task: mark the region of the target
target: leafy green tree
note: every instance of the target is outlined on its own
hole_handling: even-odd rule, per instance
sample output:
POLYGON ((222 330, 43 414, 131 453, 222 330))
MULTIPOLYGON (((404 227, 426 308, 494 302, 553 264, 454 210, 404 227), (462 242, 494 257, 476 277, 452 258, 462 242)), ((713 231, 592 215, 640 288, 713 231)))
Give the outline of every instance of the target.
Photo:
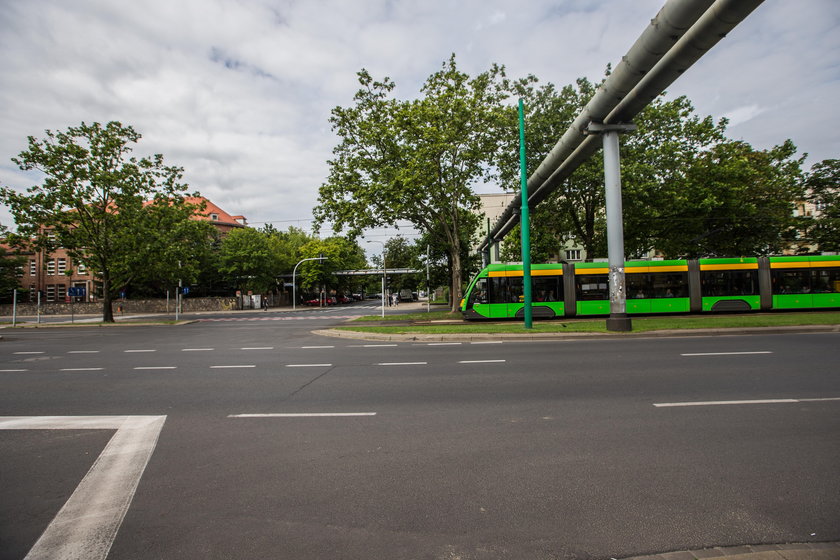
MULTIPOLYGON (((633 119, 639 130, 621 137, 621 161, 625 252, 628 257, 643 256, 656 249, 670 256, 761 254, 781 249, 786 231, 791 228, 790 215, 791 201, 796 200, 800 161, 795 158, 795 148, 789 141, 768 151, 754 151, 748 144, 726 140, 726 121, 697 116, 691 102, 683 96, 669 101, 659 96, 633 119)), ((600 151, 581 166, 532 213, 532 258, 559 258, 562 247, 570 240, 582 245, 589 258, 606 256, 606 228, 602 153, 600 151)), ((550 84, 536 88, 534 77, 514 85, 526 100, 526 139, 528 143, 529 171, 533 171, 595 92, 593 84, 583 79, 558 91, 550 84)), ((506 187, 518 188, 517 179, 507 166, 502 172, 506 187)), ((509 258, 520 245, 512 233, 505 253, 509 258)))
POLYGON ((807 236, 810 240, 817 245, 819 250, 825 252, 835 252, 840 251, 840 159, 827 159, 813 165, 805 181, 805 186, 807 190, 807 200, 816 206, 817 212, 811 219, 812 223, 808 229, 807 236))
POLYGON ((366 264, 366 259, 364 251, 356 242, 344 237, 332 237, 322 240, 313 240, 301 247, 301 258, 327 257, 325 261, 312 261, 298 269, 301 289, 317 289, 324 286, 327 290, 337 289, 346 291, 350 289, 352 280, 346 277, 335 276, 334 272, 342 270, 355 270, 364 268, 366 264))
POLYGON ((197 208, 184 200, 187 185, 180 183, 183 169, 164 165, 162 154, 141 158, 131 157, 132 145, 142 137, 133 128, 114 121, 104 125, 83 123, 64 132, 47 131, 44 141, 29 137, 28 149, 12 160, 23 170, 37 170, 44 174, 43 184, 30 187, 24 195, 8 187, 0 188, 0 201, 8 205, 18 226, 17 241, 48 251, 56 247, 64 247, 75 261, 86 265, 101 281, 103 297, 103 321, 113 322, 112 300, 119 291, 131 283, 161 259, 161 245, 176 242, 165 228, 190 219, 197 208))
POLYGON ((318 224, 331 219, 335 232, 347 228, 353 236, 366 228, 393 225, 404 219, 423 232, 439 231, 446 240, 451 267, 451 280, 454 310, 462 289, 463 211, 477 208, 478 198, 471 188, 475 183, 492 175, 505 120, 503 70, 497 65, 473 78, 458 70, 454 55, 427 79, 418 99, 401 101, 389 97, 395 86, 389 78, 376 82, 365 69, 358 74, 361 87, 354 97, 355 106, 333 108, 331 122, 341 141, 333 150, 328 181, 321 186, 318 205, 314 211, 318 224))
POLYGON ((721 143, 698 155, 687 171, 682 196, 673 203, 671 218, 672 226, 656 242, 657 248, 667 255, 688 257, 762 255, 780 253, 787 245, 785 233, 794 228, 793 201, 802 199, 801 158, 795 160, 796 148, 790 140, 771 149, 758 151, 745 142, 730 141, 721 143))
POLYGON ((223 276, 238 289, 264 292, 272 289, 275 285, 278 257, 272 250, 268 234, 252 228, 233 229, 222 241, 219 251, 219 269, 223 276))

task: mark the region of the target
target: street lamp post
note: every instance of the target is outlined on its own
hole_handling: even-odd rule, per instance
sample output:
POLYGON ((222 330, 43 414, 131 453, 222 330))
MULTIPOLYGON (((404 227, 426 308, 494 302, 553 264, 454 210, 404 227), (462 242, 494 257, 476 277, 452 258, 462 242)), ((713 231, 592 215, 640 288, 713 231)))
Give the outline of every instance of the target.
POLYGON ((383 248, 382 253, 382 267, 383 271, 381 293, 381 306, 382 304, 381 316, 384 320, 385 301, 386 273, 386 265, 385 258, 386 246, 384 242, 376 240, 368 240, 367 243, 378 243, 382 244, 383 248))
POLYGON ((293 270, 293 310, 297 309, 296 308, 296 271, 299 265, 304 262, 311 261, 323 261, 329 259, 326 257, 315 257, 311 258, 307 258, 303 259, 296 264, 293 270))

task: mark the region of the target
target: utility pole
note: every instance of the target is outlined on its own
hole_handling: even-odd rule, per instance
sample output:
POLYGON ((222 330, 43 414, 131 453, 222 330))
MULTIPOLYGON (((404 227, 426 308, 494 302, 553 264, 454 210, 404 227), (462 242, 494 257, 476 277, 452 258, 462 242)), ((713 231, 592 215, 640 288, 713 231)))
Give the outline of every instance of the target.
POLYGON ((520 169, 521 191, 521 242, 523 269, 524 329, 532 329, 532 305, 531 282, 530 237, 529 206, 528 201, 527 182, 524 110, 524 101, 519 98, 519 123, 520 145, 520 169))

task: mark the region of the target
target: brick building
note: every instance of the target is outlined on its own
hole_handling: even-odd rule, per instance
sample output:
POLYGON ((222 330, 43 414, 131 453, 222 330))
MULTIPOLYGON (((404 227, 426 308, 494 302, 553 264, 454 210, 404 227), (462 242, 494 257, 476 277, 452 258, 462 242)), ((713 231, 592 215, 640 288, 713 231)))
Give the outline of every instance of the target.
MULTIPOLYGON (((40 290, 42 302, 59 302, 67 300, 67 288, 84 288, 87 301, 95 301, 97 292, 97 282, 94 274, 81 263, 74 263, 65 249, 59 248, 49 253, 42 251, 18 251, 7 248, 7 255, 12 256, 22 256, 25 260, 22 266, 18 268, 19 288, 19 301, 26 301, 28 292, 28 301, 36 302, 40 290)), ((195 204, 205 201, 205 210, 192 219, 209 221, 217 228, 221 235, 225 235, 234 229, 246 227, 247 223, 245 217, 231 215, 206 198, 188 197, 187 202, 195 204)))

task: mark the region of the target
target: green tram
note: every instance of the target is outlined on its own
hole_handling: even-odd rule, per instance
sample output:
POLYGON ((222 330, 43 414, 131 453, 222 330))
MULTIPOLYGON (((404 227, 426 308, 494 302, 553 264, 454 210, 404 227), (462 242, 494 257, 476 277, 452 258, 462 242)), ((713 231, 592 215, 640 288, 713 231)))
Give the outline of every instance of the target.
MULTIPOLYGON (((751 258, 715 258, 691 260, 633 261, 625 262, 626 286, 626 309, 628 314, 690 313, 763 310, 840 308, 840 256, 780 256, 751 258)), ((607 263, 532 264, 532 313, 535 318, 566 318, 578 316, 606 315, 610 313, 607 263)), ((472 280, 461 303, 461 311, 467 320, 521 318, 524 312, 522 264, 490 264, 472 280)))

